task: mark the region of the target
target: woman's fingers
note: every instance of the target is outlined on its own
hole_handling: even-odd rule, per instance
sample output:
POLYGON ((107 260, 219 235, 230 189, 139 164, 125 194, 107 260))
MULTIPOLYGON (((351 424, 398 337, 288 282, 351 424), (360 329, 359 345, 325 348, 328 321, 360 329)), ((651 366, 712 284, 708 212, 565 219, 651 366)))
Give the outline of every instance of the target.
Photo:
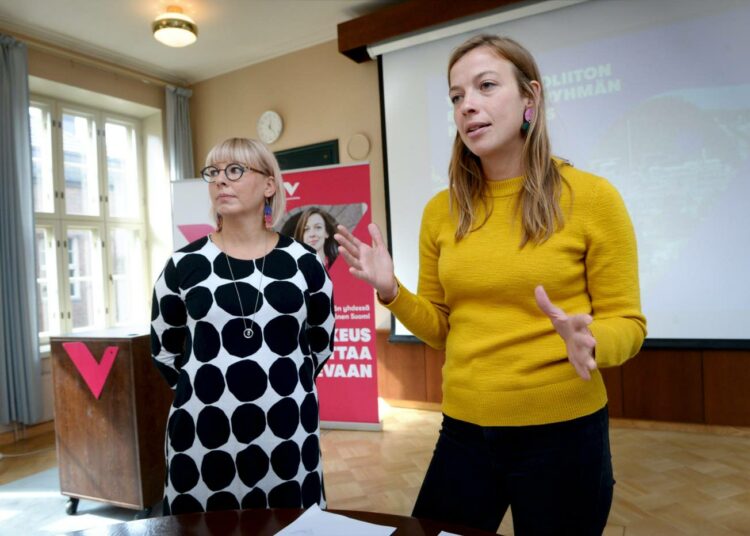
POLYGON ((591 380, 591 372, 597 368, 596 362, 593 357, 593 353, 596 342, 588 327, 594 321, 590 314, 581 314, 569 316, 561 309, 552 303, 542 285, 535 287, 535 296, 536 302, 541 311, 550 319, 557 332, 565 342, 569 360, 579 376, 585 380, 591 380))
POLYGON ((355 238, 344 226, 339 225, 337 229, 340 232, 334 233, 334 238, 342 248, 347 251, 352 255, 358 257, 359 253, 359 245, 362 242, 355 238))
POLYGON ((535 288, 535 298, 538 306, 550 319, 553 323, 560 320, 565 320, 566 316, 564 312, 552 303, 542 285, 540 285, 535 288))
POLYGON ((587 314, 581 314, 577 315, 572 315, 569 319, 572 328, 576 331, 588 331, 588 327, 592 322, 593 320, 591 316, 587 314))
POLYGON ((597 365, 593 355, 593 350, 595 346, 595 340, 592 335, 585 333, 575 333, 571 340, 566 342, 569 360, 573 365, 580 377, 587 380, 590 379, 590 371, 597 369, 597 365))
POLYGON ((337 242, 340 248, 343 248, 348 250, 353 249, 353 246, 350 241, 348 241, 346 237, 336 232, 333 236, 335 241, 337 242))
POLYGON ((372 284, 371 279, 368 274, 363 268, 361 262, 356 258, 351 255, 345 248, 340 251, 346 262, 349 266, 349 272, 356 277, 368 283, 368 284, 372 284))
POLYGON ((571 361, 577 373, 582 379, 589 380, 591 379, 591 371, 596 370, 597 366, 593 359, 589 359, 584 362, 579 362, 571 359, 571 361))
POLYGON ((368 230, 371 237, 372 241, 373 248, 385 248, 384 242, 382 236, 382 234, 378 226, 374 223, 370 223, 368 226, 368 230))
POLYGON ((576 371, 581 378, 585 380, 589 380, 591 379, 591 375, 589 370, 584 366, 579 365, 574 363, 574 368, 575 366, 576 371))
POLYGON ((361 264, 358 258, 353 256, 347 249, 343 248, 339 250, 347 264, 351 267, 357 270, 361 270, 361 264))
POLYGON ((381 296, 386 296, 395 286, 392 261, 385 247, 381 231, 376 224, 372 223, 367 226, 371 239, 372 247, 354 236, 342 225, 338 226, 334 238, 340 246, 339 250, 349 267, 349 272, 356 277, 366 282, 375 288, 381 296))
POLYGON ((339 224, 335 227, 341 237, 348 239, 353 238, 353 236, 351 233, 344 225, 339 224))

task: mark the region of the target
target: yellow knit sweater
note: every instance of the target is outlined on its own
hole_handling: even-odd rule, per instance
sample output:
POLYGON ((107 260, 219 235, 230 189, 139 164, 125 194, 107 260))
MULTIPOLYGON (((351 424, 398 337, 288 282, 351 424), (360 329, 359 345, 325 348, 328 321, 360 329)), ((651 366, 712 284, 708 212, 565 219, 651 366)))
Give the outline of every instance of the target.
MULTIPOLYGON (((520 177, 489 183, 491 215, 486 224, 455 243, 456 219, 450 212, 448 190, 436 194, 425 207, 420 234, 420 269, 417 295, 400 286, 396 299, 386 305, 410 331, 432 347, 447 350, 443 374, 443 411, 447 416, 484 426, 509 426, 532 425, 564 421, 590 414, 606 405, 607 396, 600 373, 595 370, 590 381, 581 380, 567 359, 565 344, 535 303, 534 287, 542 283, 553 303, 569 314, 588 313, 595 319, 590 328, 596 340, 595 354, 598 367, 618 366, 638 352, 646 334, 646 323, 640 307, 636 244, 632 225, 620 195, 606 180, 563 164, 563 190, 560 203, 565 219, 563 228, 541 245, 528 244, 520 249, 521 227, 515 206, 524 179, 520 177)), ((480 207, 476 221, 483 222, 485 214, 480 207)))

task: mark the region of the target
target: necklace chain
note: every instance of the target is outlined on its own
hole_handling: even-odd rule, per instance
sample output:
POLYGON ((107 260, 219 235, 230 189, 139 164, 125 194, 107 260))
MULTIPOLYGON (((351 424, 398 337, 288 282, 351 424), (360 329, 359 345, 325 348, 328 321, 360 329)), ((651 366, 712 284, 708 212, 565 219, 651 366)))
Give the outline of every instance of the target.
MULTIPOLYGON (((243 336, 248 339, 252 338, 254 334, 252 327, 248 327, 237 283, 233 273, 230 260, 226 252, 226 247, 224 243, 224 248, 223 252, 227 263, 238 300, 244 328, 243 332, 243 336)), ((265 263, 267 255, 265 251, 267 244, 267 235, 264 244, 264 254, 260 270, 260 274, 256 297, 256 300, 253 313, 250 319, 252 325, 253 322, 258 310, 258 305, 261 293, 261 288, 263 279, 265 263)))

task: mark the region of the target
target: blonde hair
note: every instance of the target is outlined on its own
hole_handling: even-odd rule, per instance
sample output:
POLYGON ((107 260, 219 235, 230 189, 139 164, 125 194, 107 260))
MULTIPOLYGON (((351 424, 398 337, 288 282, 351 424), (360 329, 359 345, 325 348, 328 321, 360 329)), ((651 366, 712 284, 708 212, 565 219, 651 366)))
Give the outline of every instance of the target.
MULTIPOLYGON (((235 162, 255 168, 267 176, 273 178, 276 188, 276 192, 270 199, 272 211, 272 225, 276 225, 284 215, 286 207, 286 200, 280 168, 276 158, 268 146, 257 140, 245 138, 229 138, 216 145, 209 151, 205 162, 206 166, 214 165, 219 162, 235 162)), ((217 226, 217 230, 221 230, 223 218, 212 210, 217 226)))
MULTIPOLYGON (((543 87, 535 99, 533 118, 525 135, 522 158, 524 176, 523 189, 518 198, 518 207, 521 213, 522 231, 521 248, 528 242, 539 244, 550 238, 555 231, 562 228, 564 224, 560 201, 562 177, 552 157, 545 115, 543 87)), ((475 203, 480 202, 487 208, 486 186, 480 159, 467 148, 457 132, 454 142, 449 167, 449 188, 452 210, 457 208, 458 222, 455 237, 457 241, 484 224, 489 216, 491 210, 485 210, 485 220, 475 227, 475 203)), ((529 51, 517 42, 509 38, 484 34, 470 38, 454 50, 448 63, 448 76, 450 85, 450 71, 457 61, 470 51, 480 47, 485 47, 512 63, 520 92, 523 96, 535 97, 531 81, 538 81, 541 85, 541 77, 537 64, 529 51)), ((519 133, 523 119, 519 117, 519 133)))

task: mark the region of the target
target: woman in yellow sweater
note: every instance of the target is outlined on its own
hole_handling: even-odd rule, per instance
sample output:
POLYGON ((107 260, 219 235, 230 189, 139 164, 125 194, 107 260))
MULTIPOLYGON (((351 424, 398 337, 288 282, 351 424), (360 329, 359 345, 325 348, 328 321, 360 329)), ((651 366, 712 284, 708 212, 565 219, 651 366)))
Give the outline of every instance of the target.
POLYGON ((619 365, 637 353, 647 332, 640 306, 636 244, 633 228, 620 195, 605 179, 578 170, 565 161, 552 158, 545 119, 542 79, 531 53, 511 39, 484 35, 469 39, 455 50, 449 62, 449 89, 457 131, 449 171, 449 189, 431 198, 424 211, 420 234, 420 267, 417 295, 400 285, 378 227, 371 225, 372 245, 364 244, 339 225, 336 237, 352 274, 373 285, 382 301, 410 331, 429 345, 447 350, 443 374, 443 427, 412 515, 495 531, 510 505, 517 536, 602 534, 612 501, 613 481, 608 433, 607 394, 598 368, 619 365))

